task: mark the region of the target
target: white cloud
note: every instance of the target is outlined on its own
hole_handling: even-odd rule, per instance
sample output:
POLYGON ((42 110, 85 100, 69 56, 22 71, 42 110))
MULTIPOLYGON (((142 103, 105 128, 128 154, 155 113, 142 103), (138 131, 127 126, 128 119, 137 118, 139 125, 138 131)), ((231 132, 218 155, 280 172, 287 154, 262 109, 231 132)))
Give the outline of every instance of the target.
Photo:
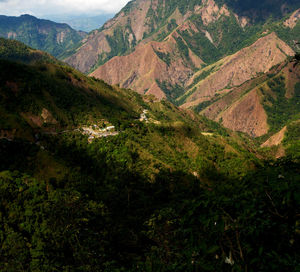
POLYGON ((43 16, 51 14, 72 14, 76 15, 83 14, 91 14, 95 15, 103 13, 114 13, 120 10, 124 6, 125 6, 128 0, 0 0, 0 14, 5 15, 17 16, 25 13, 30 14, 37 16, 43 16))

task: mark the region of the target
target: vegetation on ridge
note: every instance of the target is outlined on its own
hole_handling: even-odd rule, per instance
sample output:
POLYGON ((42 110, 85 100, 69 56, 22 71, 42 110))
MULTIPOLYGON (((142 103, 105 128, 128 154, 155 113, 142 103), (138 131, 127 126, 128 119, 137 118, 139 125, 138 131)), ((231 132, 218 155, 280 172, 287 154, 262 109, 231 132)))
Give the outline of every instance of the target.
POLYGON ((61 56, 67 51, 71 49, 78 43, 79 43, 86 34, 84 32, 80 32, 76 31, 66 24, 60 24, 47 20, 39 19, 29 15, 23 15, 19 17, 7 16, 0 15, 0 37, 19 40, 27 45, 37 49, 45 51, 57 57, 61 56))

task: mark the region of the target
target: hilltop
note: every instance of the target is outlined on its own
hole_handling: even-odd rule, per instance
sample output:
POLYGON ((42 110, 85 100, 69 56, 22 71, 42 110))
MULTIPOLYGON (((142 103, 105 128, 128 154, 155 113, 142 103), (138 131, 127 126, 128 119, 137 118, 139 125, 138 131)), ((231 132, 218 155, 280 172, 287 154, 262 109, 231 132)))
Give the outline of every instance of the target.
POLYGON ((60 62, 55 58, 49 54, 45 52, 31 48, 20 42, 15 40, 8 40, 4 38, 0 38, 0 53, 1 59, 29 64, 33 64, 39 62, 57 63, 63 64, 60 62))

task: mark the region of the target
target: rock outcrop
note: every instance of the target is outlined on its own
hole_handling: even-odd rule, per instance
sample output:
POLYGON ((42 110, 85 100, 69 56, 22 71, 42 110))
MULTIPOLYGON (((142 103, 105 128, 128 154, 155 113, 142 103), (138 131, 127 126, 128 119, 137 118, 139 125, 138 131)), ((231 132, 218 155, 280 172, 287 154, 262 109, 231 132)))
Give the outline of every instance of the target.
POLYGON ((182 57, 179 51, 174 37, 172 35, 166 42, 150 42, 146 44, 140 44, 133 53, 126 56, 115 57, 94 71, 91 75, 95 77, 100 78, 106 81, 110 84, 120 84, 121 87, 130 88, 142 94, 153 94, 160 99, 166 97, 166 95, 159 85, 159 83, 164 82, 174 85, 187 81, 193 72, 193 67, 203 64, 202 60, 189 50, 189 58, 190 62, 186 62, 182 57))
POLYGON ((293 13, 284 23, 284 26, 291 28, 294 28, 295 27, 297 23, 300 18, 300 9, 299 9, 294 12, 293 13))
POLYGON ((277 133, 275 134, 271 137, 265 142, 262 145, 262 147, 268 147, 275 146, 281 144, 284 138, 285 134, 287 130, 287 129, 286 125, 284 128, 277 133))

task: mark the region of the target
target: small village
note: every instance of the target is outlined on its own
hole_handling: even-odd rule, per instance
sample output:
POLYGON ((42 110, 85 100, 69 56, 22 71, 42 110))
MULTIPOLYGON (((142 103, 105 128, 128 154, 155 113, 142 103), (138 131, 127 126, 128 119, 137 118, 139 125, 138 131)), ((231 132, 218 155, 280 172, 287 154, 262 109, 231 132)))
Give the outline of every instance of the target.
POLYGON ((80 129, 78 130, 82 131, 82 134, 90 136, 88 138, 88 142, 91 143, 94 139, 104 137, 115 136, 119 134, 119 132, 115 130, 115 126, 108 126, 104 128, 99 128, 99 126, 98 125, 94 125, 87 127, 83 127, 80 129))
POLYGON ((146 114, 148 113, 148 110, 144 109, 141 115, 140 114, 140 119, 139 119, 141 122, 146 121, 144 122, 149 123, 149 120, 146 114))
MULTIPOLYGON (((90 143, 94 140, 98 138, 113 136, 117 136, 120 132, 116 130, 115 126, 112 125, 106 121, 101 125, 105 127, 101 127, 98 125, 94 124, 90 126, 88 126, 82 127, 76 130, 80 131, 84 135, 88 135, 88 142, 90 143)), ((147 116, 148 112, 149 111, 144 109, 140 116, 139 121, 149 123, 149 120, 147 116)))

